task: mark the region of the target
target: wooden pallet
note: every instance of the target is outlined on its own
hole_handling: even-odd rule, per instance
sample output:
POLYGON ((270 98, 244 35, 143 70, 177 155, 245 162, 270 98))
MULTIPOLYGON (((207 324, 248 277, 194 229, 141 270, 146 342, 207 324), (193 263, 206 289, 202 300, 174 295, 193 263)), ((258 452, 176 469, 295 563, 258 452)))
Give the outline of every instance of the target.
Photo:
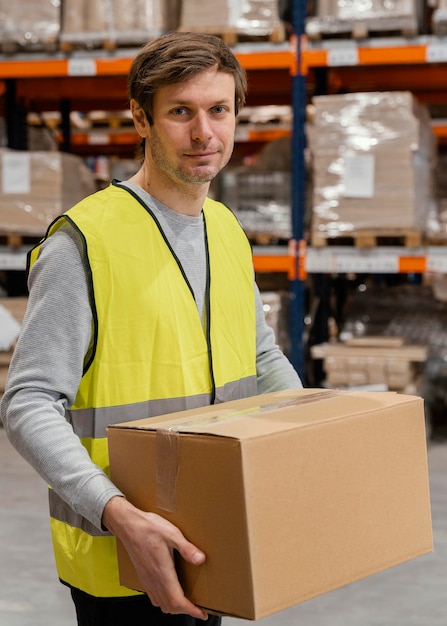
POLYGON ((14 233, 4 233, 0 232, 0 246, 5 246, 13 248, 19 248, 24 246, 28 246, 27 247, 36 245, 42 238, 42 236, 32 235, 26 235, 14 233))
POLYGON ((310 18, 306 24, 306 33, 309 40, 317 42, 323 39, 351 38, 355 40, 362 40, 367 38, 396 36, 408 38, 416 37, 419 31, 418 20, 413 16, 391 16, 387 18, 374 18, 367 20, 340 20, 334 19, 328 20, 317 18, 310 18))
POLYGON ((113 51, 117 49, 117 42, 111 39, 94 37, 89 37, 88 33, 85 33, 82 41, 80 40, 61 40, 59 43, 59 49, 61 52, 68 53, 78 50, 85 50, 98 49, 108 51, 113 51))
POLYGON ((80 50, 90 50, 94 49, 108 51, 113 51, 120 48, 139 47, 143 45, 149 41, 157 38, 167 31, 155 28, 148 31, 143 30, 142 32, 124 31, 116 30, 110 37, 107 32, 102 33, 96 32, 64 33, 60 36, 59 47, 61 52, 68 53, 80 50))
POLYGON ((14 40, 2 39, 0 42, 0 53, 6 55, 15 55, 19 53, 30 53, 41 52, 49 54, 55 53, 58 49, 59 46, 57 40, 53 39, 45 41, 41 41, 27 44, 23 44, 14 40))
POLYGON ((423 237, 421 231, 414 229, 407 229, 389 228, 387 229, 365 229, 359 230, 348 235, 344 235, 336 237, 324 237, 321 233, 314 231, 311 234, 311 245, 314 247, 341 246, 345 245, 360 248, 372 248, 380 246, 402 246, 408 248, 416 248, 421 246, 423 237))
POLYGON ((424 245, 436 247, 437 246, 447 246, 447 234, 443 235, 429 235, 431 234, 424 236, 424 245))
POLYGON ((251 244, 260 246, 267 245, 287 245, 288 239, 284 237, 279 235, 266 232, 249 232, 245 231, 248 238, 251 244))
POLYGON ((180 31, 184 31, 216 35, 221 37, 227 45, 232 46, 242 42, 253 41, 267 41, 271 43, 281 43, 285 41, 287 36, 284 23, 280 22, 273 28, 271 32, 266 35, 247 34, 247 33, 238 31, 238 29, 233 27, 224 28, 221 26, 195 27, 192 25, 182 25, 177 29, 180 31))

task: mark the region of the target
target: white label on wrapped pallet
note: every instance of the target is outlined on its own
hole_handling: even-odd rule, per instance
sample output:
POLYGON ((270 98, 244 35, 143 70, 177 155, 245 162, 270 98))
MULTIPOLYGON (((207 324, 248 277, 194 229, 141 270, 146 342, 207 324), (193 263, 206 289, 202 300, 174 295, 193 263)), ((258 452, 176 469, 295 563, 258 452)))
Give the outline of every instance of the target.
POLYGON ((437 62, 443 62, 447 61, 447 42, 433 42, 428 44, 426 48, 426 62, 436 63, 437 62))
POLYGON ((88 143, 91 145, 105 145, 110 143, 110 137, 108 133, 97 131, 99 132, 94 132, 88 133, 88 143))
POLYGON ((345 165, 343 175, 343 183, 344 187, 343 196, 349 198, 372 198, 374 195, 374 176, 375 162, 374 155, 370 154, 352 154, 345 157, 345 165))
POLYGON ((31 190, 31 178, 30 155, 26 152, 17 152, 11 153, 7 152, 2 155, 2 193, 7 194, 29 194, 31 190))
POLYGON ((427 271, 431 272, 440 273, 447 273, 447 256, 444 245, 439 247, 432 247, 428 248, 426 259, 426 267, 427 271))
POLYGON ((342 66, 349 66, 358 65, 359 61, 358 48, 354 42, 352 45, 344 43, 344 45, 340 47, 336 46, 329 48, 327 55, 327 65, 331 67, 342 66))
POLYGON ((14 249, 3 247, 5 248, 0 248, 0 270, 26 270, 27 252, 22 250, 17 251, 14 249))
POLYGON ((369 250, 355 250, 337 251, 336 260, 337 272, 342 273, 398 273, 399 265, 399 256, 394 252, 388 252, 383 247, 379 249, 369 250))
POLYGON ((235 137, 235 141, 238 142, 245 142, 249 141, 249 130, 241 125, 240 125, 236 127, 235 137))
POLYGON ((387 273, 394 274, 399 272, 399 254, 393 249, 387 250, 383 248, 377 249, 363 249, 351 248, 340 246, 317 248, 308 248, 306 258, 306 270, 310 273, 387 273))
POLYGON ((95 76, 97 73, 96 63, 95 59, 85 58, 73 58, 68 61, 68 76, 95 76))
POLYGON ((306 263, 306 271, 309 273, 332 273, 336 271, 336 265, 332 251, 328 246, 323 248, 307 248, 305 261, 306 263))

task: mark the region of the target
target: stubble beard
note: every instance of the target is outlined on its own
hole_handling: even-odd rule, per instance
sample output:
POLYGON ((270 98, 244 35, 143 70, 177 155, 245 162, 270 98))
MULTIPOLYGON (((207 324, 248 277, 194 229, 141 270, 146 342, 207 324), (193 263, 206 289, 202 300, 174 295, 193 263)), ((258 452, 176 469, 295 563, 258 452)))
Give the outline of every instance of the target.
POLYGON ((194 184, 202 184, 211 182, 219 173, 223 169, 230 159, 232 153, 218 166, 214 167, 211 172, 208 168, 205 172, 193 172, 181 166, 180 162, 174 163, 167 157, 163 149, 162 144, 157 134, 152 132, 149 144, 149 147, 153 163, 156 165, 160 172, 164 172, 166 178, 172 180, 173 178, 185 183, 194 184))

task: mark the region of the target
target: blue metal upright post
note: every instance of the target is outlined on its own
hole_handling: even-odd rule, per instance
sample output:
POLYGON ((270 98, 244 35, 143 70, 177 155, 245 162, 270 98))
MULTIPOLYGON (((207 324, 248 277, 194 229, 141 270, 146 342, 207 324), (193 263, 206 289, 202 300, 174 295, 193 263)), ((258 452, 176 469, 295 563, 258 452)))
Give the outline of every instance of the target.
POLYGON ((304 383, 305 379, 305 349, 303 341, 304 331, 305 301, 305 249, 304 230, 306 199, 305 131, 306 111, 306 79, 302 72, 301 54, 302 36, 305 30, 306 8, 306 0, 291 0, 291 6, 292 24, 296 46, 297 63, 292 80, 292 104, 293 112, 292 157, 291 171, 292 179, 292 197, 291 201, 292 225, 292 240, 290 244, 290 250, 295 260, 295 270, 290 281, 290 331, 291 347, 290 358, 293 365, 304 383))

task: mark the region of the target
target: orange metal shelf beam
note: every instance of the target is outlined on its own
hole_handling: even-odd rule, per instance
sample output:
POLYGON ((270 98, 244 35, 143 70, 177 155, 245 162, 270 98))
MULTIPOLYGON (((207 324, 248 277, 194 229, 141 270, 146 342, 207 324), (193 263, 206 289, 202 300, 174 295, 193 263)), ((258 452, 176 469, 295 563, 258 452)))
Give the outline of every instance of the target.
MULTIPOLYGON (((67 77, 73 75, 73 64, 77 64, 81 73, 76 75, 82 75, 82 62, 91 63, 85 71, 97 76, 127 75, 134 55, 129 53, 129 56, 108 58, 96 58, 90 55, 73 57, 53 58, 49 57, 41 58, 32 57, 28 59, 19 58, 13 59, 0 59, 0 79, 13 78, 28 78, 67 77)), ((234 52, 246 70, 289 69, 292 73, 296 65, 296 58, 292 44, 289 48, 273 49, 249 52, 234 52)))
POLYGON ((416 257, 405 256, 401 256, 399 259, 399 273, 426 273, 427 261, 426 256, 416 257))
POLYGON ((59 77, 68 76, 68 61, 65 59, 55 59, 33 60, 4 60, 0 61, 0 79, 15 78, 30 78, 53 77, 59 77))
POLYGON ((236 50, 236 55, 243 66, 246 70, 286 69, 290 69, 293 74, 295 72, 296 64, 296 58, 292 45, 290 48, 286 50, 282 49, 277 51, 273 50, 247 53, 238 53, 236 50))
MULTIPOLYGON (((82 133, 73 133, 71 137, 71 141, 74 146, 87 145, 136 145, 138 139, 138 135, 132 132, 114 133, 103 133, 97 129, 92 128, 90 132, 82 133)), ((61 136, 57 138, 61 141, 61 136)))
POLYGON ((294 262, 293 264, 294 258, 287 254, 281 255, 274 254, 270 255, 261 254, 259 255, 255 254, 253 258, 254 260, 254 268, 256 272, 280 272, 289 273, 293 270, 294 262))
MULTIPOLYGON (((359 45, 357 47, 358 61, 357 65, 391 65, 422 64, 427 62, 427 44, 411 44, 399 46, 392 46, 386 45, 382 47, 376 46, 372 47, 359 45)), ((304 46, 302 53, 302 70, 305 75, 310 67, 329 67, 329 50, 320 48, 314 49, 304 46)))
MULTIPOLYGON (((295 271, 295 258, 287 253, 282 255, 254 254, 254 267, 256 272, 280 272, 287 273, 289 278, 293 276, 295 271)), ((426 256, 398 256, 398 273, 425 273, 427 270, 427 260, 426 256)), ((329 267, 328 272, 333 271, 329 267)))
POLYGON ((432 126, 432 129, 439 142, 440 143, 444 145, 447 143, 447 123, 442 123, 444 124, 436 124, 432 126))

